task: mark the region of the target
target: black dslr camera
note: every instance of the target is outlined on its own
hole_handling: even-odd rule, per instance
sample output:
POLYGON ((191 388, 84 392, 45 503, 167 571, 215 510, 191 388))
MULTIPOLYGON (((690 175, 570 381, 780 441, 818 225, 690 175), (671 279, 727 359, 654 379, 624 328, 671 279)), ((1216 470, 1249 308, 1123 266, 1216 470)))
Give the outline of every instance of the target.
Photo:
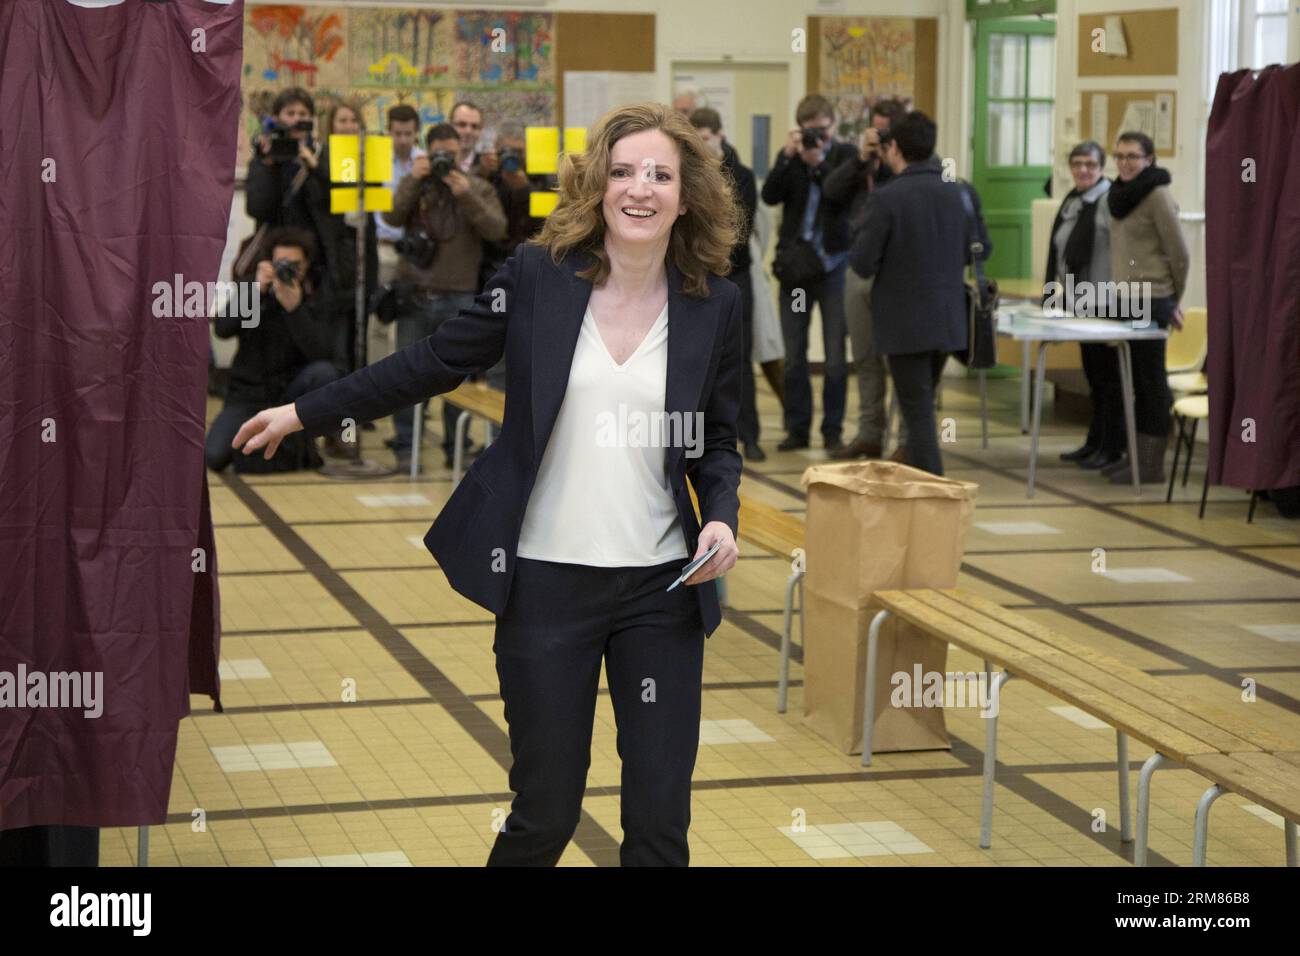
POLYGON ((299 142, 291 134, 296 131, 304 131, 310 133, 313 127, 312 120, 304 120, 290 126, 286 126, 277 122, 268 123, 269 141, 268 155, 276 161, 291 160, 297 157, 299 153, 299 142))
POLYGON ((291 259, 279 259, 273 261, 273 274, 278 281, 285 285, 290 285, 297 281, 299 274, 299 270, 298 263, 291 259))
POLYGON ((522 170, 524 166, 524 157, 521 151, 511 148, 503 148, 499 153, 499 167, 502 172, 516 172, 522 170))
POLYGON ((436 244, 424 230, 409 231, 394 243, 395 250, 416 268, 426 269, 431 266, 435 256, 436 244))
POLYGON ((445 179, 455 166, 455 155, 445 150, 437 150, 429 155, 433 176, 440 180, 445 179))
POLYGON ((817 131, 805 127, 802 131, 801 143, 803 149, 810 149, 821 148, 822 144, 822 140, 817 131))

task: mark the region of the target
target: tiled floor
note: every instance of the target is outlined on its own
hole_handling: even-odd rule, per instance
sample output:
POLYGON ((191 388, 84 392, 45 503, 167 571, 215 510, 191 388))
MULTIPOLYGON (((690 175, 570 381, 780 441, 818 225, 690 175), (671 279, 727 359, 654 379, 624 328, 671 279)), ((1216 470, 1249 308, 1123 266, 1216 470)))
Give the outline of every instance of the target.
MULTIPOLYGON (((367 866, 482 865, 508 808, 509 747, 491 650, 493 616, 451 591, 419 541, 451 489, 440 455, 426 453, 424 478, 348 483, 305 474, 212 481, 222 587, 224 714, 198 696, 180 734, 168 824, 150 831, 154 865, 367 866)), ((803 725, 800 655, 796 655, 788 714, 776 714, 776 677, 785 563, 742 545, 742 560, 728 578, 729 610, 706 649, 704 710, 693 800, 692 864, 853 866, 1048 865, 1127 866, 1132 847, 1119 841, 1113 731, 1035 687, 1013 681, 1001 697, 994 847, 978 849, 983 721, 970 707, 946 712, 952 750, 878 754, 868 769, 803 725)), ((1203 446, 1186 487, 1165 505, 1163 487, 1146 486, 1141 499, 1055 458, 1081 437, 1077 424, 1045 422, 1036 498, 1024 498, 1027 438, 1019 433, 1016 381, 991 382, 991 447, 980 449, 975 389, 962 378, 949 378, 941 416, 956 418, 958 441, 943 446, 948 474, 981 485, 959 584, 1221 706, 1250 707, 1255 719, 1300 739, 1300 528, 1264 503, 1248 525, 1244 492, 1212 488, 1206 518, 1196 518, 1203 446), (1254 702, 1243 703, 1243 682, 1254 681, 1254 702)), ((601 686, 583 819, 562 865, 617 865, 620 781, 612 707, 601 686)), ((1280 865, 1284 858, 1278 817, 1230 793, 1212 811, 1210 864, 1280 865)), ((1185 769, 1157 774, 1151 816, 1151 863, 1190 864, 1193 811, 1206 782, 1185 769)), ((780 408, 760 380, 766 463, 747 467, 742 492, 795 513, 804 509, 798 475, 824 452, 778 453, 780 408)), ((104 830, 101 859, 110 866, 134 863, 136 831, 104 830)), ((386 461, 383 424, 364 438, 371 457, 386 461)), ((954 649, 947 667, 970 671, 978 662, 954 649)), ((1149 752, 1132 744, 1132 777, 1149 752)))

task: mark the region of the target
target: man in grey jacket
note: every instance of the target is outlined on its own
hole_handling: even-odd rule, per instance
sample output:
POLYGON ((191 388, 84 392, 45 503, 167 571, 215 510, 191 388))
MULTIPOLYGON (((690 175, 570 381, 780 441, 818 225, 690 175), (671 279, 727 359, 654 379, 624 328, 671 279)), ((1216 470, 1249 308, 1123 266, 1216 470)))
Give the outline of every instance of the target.
POLYGON ((948 354, 967 348, 969 314, 965 296, 964 271, 969 259, 968 216, 962 190, 969 193, 975 227, 985 260, 992 249, 974 190, 967 183, 945 181, 942 163, 933 155, 937 127, 926 114, 915 110, 896 122, 883 157, 895 175, 870 196, 865 221, 850 252, 849 265, 861 278, 874 278, 871 297, 873 343, 877 352, 886 355, 907 429, 906 463, 937 475, 944 474, 934 422, 934 391, 948 354))

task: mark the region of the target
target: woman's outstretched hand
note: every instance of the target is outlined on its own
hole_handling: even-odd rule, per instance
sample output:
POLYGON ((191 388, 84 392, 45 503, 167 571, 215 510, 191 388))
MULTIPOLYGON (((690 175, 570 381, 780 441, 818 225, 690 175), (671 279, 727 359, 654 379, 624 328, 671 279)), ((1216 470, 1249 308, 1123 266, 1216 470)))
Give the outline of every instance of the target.
POLYGON ((243 453, 247 455, 265 446, 264 458, 268 460, 273 457, 282 440, 291 433, 302 430, 303 426, 296 413, 296 406, 291 403, 262 411, 243 423, 232 442, 232 447, 238 449, 243 446, 243 453))
POLYGON ((722 521, 711 521, 702 528, 699 536, 697 550, 692 560, 704 553, 719 539, 723 542, 716 553, 684 582, 687 585, 696 585, 721 576, 734 566, 738 557, 738 548, 730 528, 722 521))

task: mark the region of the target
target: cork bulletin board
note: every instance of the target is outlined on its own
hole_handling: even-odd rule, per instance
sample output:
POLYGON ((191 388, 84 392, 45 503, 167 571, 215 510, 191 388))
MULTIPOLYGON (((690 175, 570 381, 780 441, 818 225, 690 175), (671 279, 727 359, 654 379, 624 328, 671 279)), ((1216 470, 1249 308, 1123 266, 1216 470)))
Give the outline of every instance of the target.
POLYGON ((557 117, 564 117, 564 73, 569 70, 591 71, 656 72, 656 18, 654 14, 628 14, 556 12, 556 69, 557 117))
POLYGON ((1108 156, 1113 151, 1117 137, 1121 131, 1136 130, 1152 137, 1158 157, 1171 157, 1177 154, 1176 118, 1177 94, 1172 90, 1145 90, 1109 91, 1084 91, 1083 97, 1082 129, 1086 138, 1094 139, 1104 147, 1108 156))
MULTIPOLYGON (((1178 74, 1178 8, 1085 15, 1079 16, 1078 43, 1078 76, 1172 76, 1178 74), (1122 42, 1127 49, 1124 55, 1093 52, 1093 30, 1100 29, 1112 30, 1117 20, 1123 31, 1122 42)), ((1106 47, 1112 51, 1119 48, 1108 34, 1106 47)))

